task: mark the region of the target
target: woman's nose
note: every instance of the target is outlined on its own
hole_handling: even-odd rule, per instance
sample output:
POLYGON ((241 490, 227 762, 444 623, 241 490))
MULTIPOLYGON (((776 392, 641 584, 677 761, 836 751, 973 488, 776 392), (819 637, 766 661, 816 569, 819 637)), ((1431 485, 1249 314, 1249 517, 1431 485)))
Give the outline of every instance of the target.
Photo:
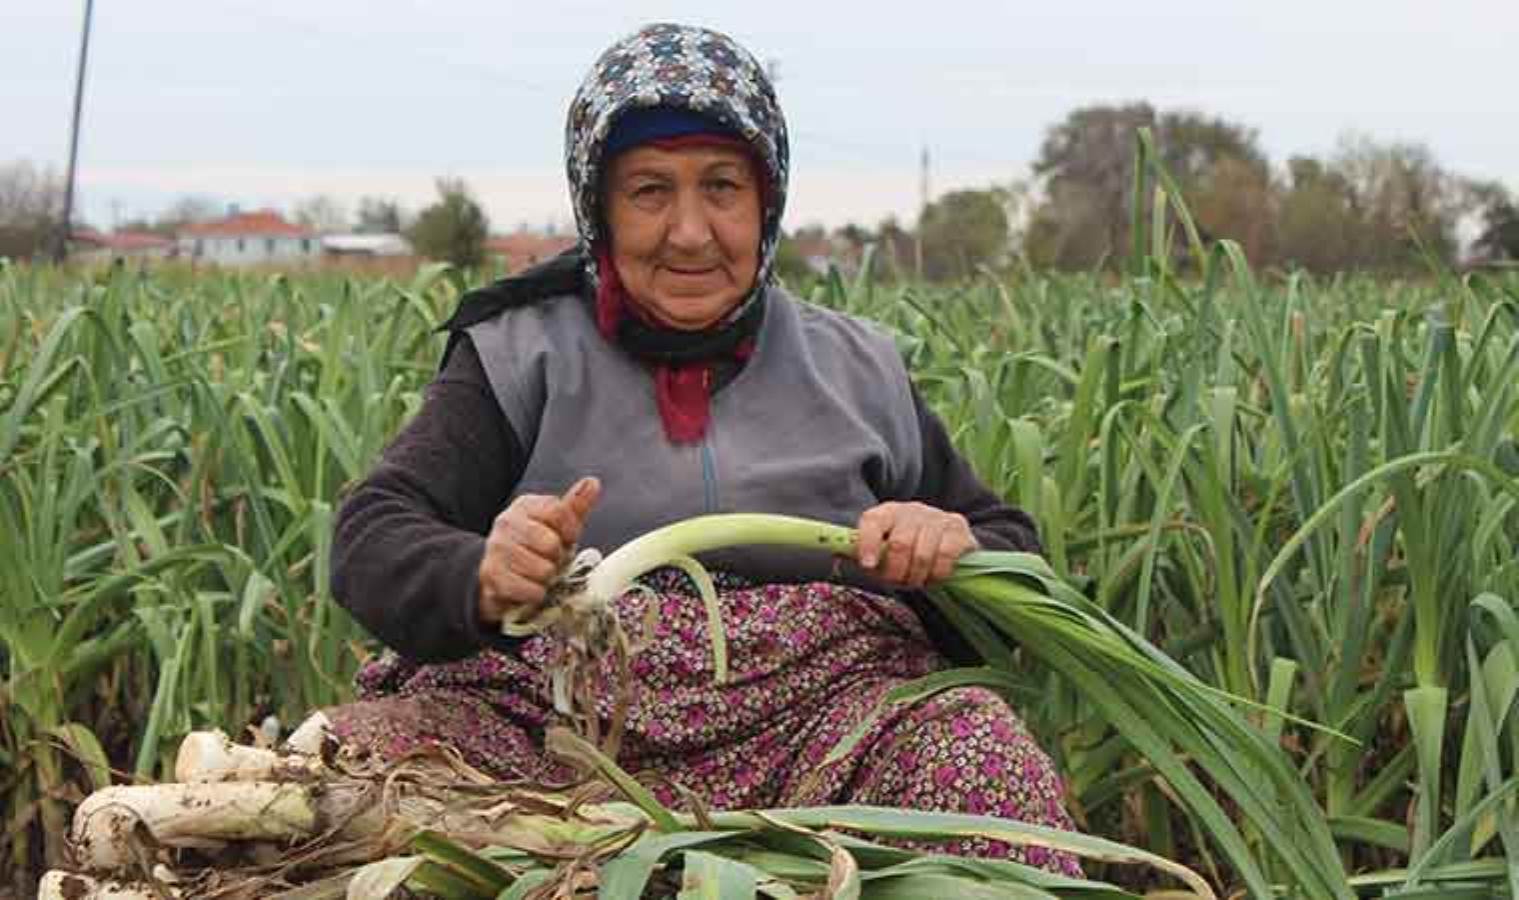
POLYGON ((698 251, 704 249, 710 242, 712 235, 711 225, 699 191, 679 191, 672 212, 672 219, 668 233, 668 242, 676 249, 683 251, 698 251))

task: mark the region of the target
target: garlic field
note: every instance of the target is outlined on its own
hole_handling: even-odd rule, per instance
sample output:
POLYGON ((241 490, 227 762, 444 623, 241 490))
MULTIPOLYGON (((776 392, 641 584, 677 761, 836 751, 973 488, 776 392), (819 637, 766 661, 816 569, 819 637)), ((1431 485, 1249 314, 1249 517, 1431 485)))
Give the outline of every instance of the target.
MULTIPOLYGON (((1404 283, 1349 275, 1329 282, 1252 270, 1229 245, 1192 244, 1186 256, 1151 251, 1123 277, 1047 275, 1015 269, 955 287, 877 283, 868 273, 798 287, 812 301, 873 319, 894 332, 917 381, 983 479, 1039 521, 1057 598, 1164 653, 1144 665, 1179 667, 1266 755, 1241 761, 1223 726, 1165 693, 1122 693, 1138 663, 1077 652, 1109 632, 1069 634, 1070 653, 994 635, 983 649, 1010 677, 1003 686, 1067 777, 1072 808, 1084 831, 1184 864, 1218 890, 1314 896, 1491 896, 1519 889, 1519 615, 1519 276, 1438 274, 1404 283)), ((348 698, 351 675, 376 646, 326 593, 334 507, 418 404, 443 347, 436 330, 464 288, 464 276, 435 266, 402 283, 322 274, 193 273, 174 269, 73 272, 0 264, 0 886, 34 885, 44 867, 68 867, 63 840, 74 804, 106 783, 170 778, 179 740, 196 729, 221 728, 239 738, 271 716, 291 728, 310 710, 348 698)), ((1089 861, 1088 876, 1135 889, 1151 884, 1149 871, 1089 861)))

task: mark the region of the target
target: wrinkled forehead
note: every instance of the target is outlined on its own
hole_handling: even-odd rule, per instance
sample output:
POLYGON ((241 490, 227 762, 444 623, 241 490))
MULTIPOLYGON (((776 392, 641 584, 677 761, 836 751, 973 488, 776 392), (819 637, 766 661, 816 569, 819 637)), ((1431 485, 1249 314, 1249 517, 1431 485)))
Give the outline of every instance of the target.
POLYGON ((720 175, 759 180, 760 176, 751 153, 742 147, 696 141, 690 142, 678 140, 658 141, 633 147, 611 158, 604 166, 604 183, 609 185, 635 175, 647 175, 669 178, 720 175))

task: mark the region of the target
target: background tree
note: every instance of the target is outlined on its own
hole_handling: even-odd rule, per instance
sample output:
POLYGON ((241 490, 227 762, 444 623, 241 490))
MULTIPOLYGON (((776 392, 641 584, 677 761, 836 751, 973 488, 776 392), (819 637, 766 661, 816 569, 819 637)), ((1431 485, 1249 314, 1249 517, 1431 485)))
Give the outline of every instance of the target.
POLYGON ((1380 143, 1366 136, 1353 135, 1343 138, 1331 166, 1344 181, 1358 219, 1358 243, 1349 265, 1383 270, 1421 265, 1426 252, 1443 262, 1453 262, 1457 248, 1456 225, 1467 200, 1459 182, 1436 162, 1432 153, 1426 146, 1412 143, 1380 143))
POLYGON ((441 178, 436 181, 439 200, 421 211, 407 234, 417 252, 426 257, 447 261, 459 267, 477 266, 484 261, 484 244, 489 232, 488 218, 462 179, 441 178))
POLYGON ((229 211, 224 205, 205 195, 181 195, 155 219, 151 230, 166 235, 172 235, 187 225, 211 221, 221 218, 229 211))
POLYGON ((1217 117, 1190 111, 1178 111, 1161 114, 1155 128, 1156 148, 1160 161, 1177 181, 1201 231, 1211 240, 1230 239, 1239 243, 1252 261, 1267 262, 1273 257, 1275 236, 1276 200, 1269 161, 1260 147, 1257 130, 1217 117))
POLYGON ((1024 248, 1033 261, 1065 268, 1084 270, 1128 253, 1137 130, 1147 126, 1155 136, 1160 161, 1177 180, 1189 199, 1211 190, 1214 194, 1208 215, 1215 220, 1199 223, 1216 236, 1246 238, 1264 247, 1270 229, 1245 230, 1243 217, 1270 206, 1270 168, 1255 130, 1223 119, 1189 111, 1158 112, 1148 102, 1080 107, 1050 129, 1032 169, 1042 183, 1044 200, 1031 216, 1024 248), (1236 202, 1226 196, 1228 190, 1245 189, 1248 196, 1236 202))
POLYGON ((361 233, 374 234, 400 234, 404 229, 404 214, 398 202, 393 199, 373 196, 367 196, 360 199, 357 212, 356 230, 361 233))
POLYGON ((1496 181, 1472 184, 1470 189, 1480 220, 1480 231, 1473 245, 1473 250, 1479 258, 1488 261, 1519 261, 1519 205, 1506 187, 1496 181))
POLYGON ((981 265, 1000 265, 1008 256, 1010 231, 1006 208, 1006 192, 995 188, 987 190, 961 190, 948 193, 927 205, 920 219, 919 233, 922 243, 923 275, 930 280, 971 277, 981 265))
POLYGON ((1299 155, 1288 162, 1289 185, 1281 197, 1277 225, 1277 248, 1279 261, 1317 273, 1328 273, 1349 265, 1356 257, 1359 245, 1365 238, 1353 192, 1342 174, 1326 166, 1320 159, 1299 155))
POLYGON ((332 232, 345 231, 349 227, 347 213, 341 203, 331 196, 324 194, 316 194, 297 202, 293 211, 294 218, 302 226, 320 232, 332 232))
POLYGON ((874 235, 866 228, 854 222, 850 222, 836 228, 833 233, 834 237, 856 247, 863 247, 875 240, 874 235))
POLYGON ((1190 189, 1183 188, 1189 207, 1200 230, 1209 240, 1230 239, 1239 243, 1249 259, 1262 263, 1273 261, 1277 254, 1278 194, 1268 166, 1242 158, 1227 156, 1218 159, 1190 189))
POLYGON ((904 228, 894 215, 889 215, 879 223, 875 231, 877 242, 877 271, 886 278, 893 280, 902 278, 911 274, 913 270, 916 241, 914 233, 904 228))
POLYGON ((1154 127, 1156 115, 1151 104, 1140 102, 1118 106, 1098 105, 1079 108, 1048 130, 1032 170, 1041 179, 1046 200, 1037 213, 1031 231, 1031 256, 1040 262, 1063 268, 1090 268, 1125 248, 1134 154, 1135 134, 1140 127, 1154 127))
POLYGON ((60 227, 63 204, 63 185, 61 179, 50 170, 39 170, 26 160, 0 165, 0 256, 21 259, 30 258, 48 250, 60 227))
POLYGON ((1115 243, 1126 233, 1127 225, 1115 226, 1104 208, 1108 197, 1100 187, 1073 181, 1049 186, 1044 200, 1036 208, 1023 241, 1024 254, 1036 265, 1071 270, 1086 270, 1103 264, 1114 251, 1115 243))
POLYGON ((1259 146, 1258 132, 1254 129, 1216 117, 1193 111, 1172 111, 1160 116, 1154 127, 1157 149, 1160 160, 1185 190, 1202 186, 1213 176, 1218 166, 1228 163, 1238 171, 1249 172, 1262 177, 1269 177, 1270 169, 1269 162, 1259 146))

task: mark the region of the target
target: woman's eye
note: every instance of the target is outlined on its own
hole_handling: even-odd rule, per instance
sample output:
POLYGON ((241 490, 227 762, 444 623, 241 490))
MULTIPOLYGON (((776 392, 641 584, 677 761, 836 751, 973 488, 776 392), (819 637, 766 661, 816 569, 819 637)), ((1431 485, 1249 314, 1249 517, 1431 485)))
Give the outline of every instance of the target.
POLYGON ((656 202, 665 196, 668 189, 666 185, 655 182, 636 185, 630 190, 629 195, 634 202, 647 203, 656 202))
POLYGON ((729 194, 738 191, 741 186, 735 181, 727 179, 714 179, 708 182, 708 190, 716 193, 729 194))

